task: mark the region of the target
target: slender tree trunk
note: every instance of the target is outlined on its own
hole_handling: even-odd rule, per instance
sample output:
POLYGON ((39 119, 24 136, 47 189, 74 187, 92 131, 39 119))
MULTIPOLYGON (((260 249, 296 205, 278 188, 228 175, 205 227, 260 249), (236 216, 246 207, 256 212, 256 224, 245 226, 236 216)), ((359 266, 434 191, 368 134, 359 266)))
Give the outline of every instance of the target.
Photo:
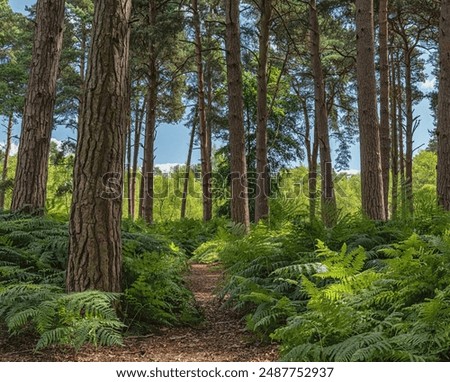
MULTIPOLYGON (((144 147, 144 156, 143 173, 144 189, 142 207, 142 217, 147 223, 152 224, 154 219, 154 143, 156 127, 156 116, 158 85, 158 78, 156 58, 155 43, 152 36, 149 43, 148 76, 147 113, 145 142, 144 147)), ((149 14, 150 26, 156 26, 156 0, 150 0, 149 5, 149 14)))
POLYGON ((388 0, 379 0, 379 44, 380 66, 380 139, 381 161, 383 184, 383 189, 385 208, 385 215, 387 219, 389 215, 389 180, 390 166, 391 144, 390 126, 389 97, 390 90, 389 71, 388 35, 388 0))
POLYGON ((8 177, 8 165, 10 153, 11 145, 11 140, 13 124, 13 112, 8 117, 8 122, 6 134, 6 138, 4 158, 3 164, 2 175, 1 179, 3 184, 3 186, 0 191, 0 209, 3 210, 5 202, 6 188, 4 188, 6 181, 8 177))
POLYGON ((321 205, 322 219, 326 227, 332 227, 336 223, 337 213, 336 198, 335 198, 330 144, 329 140, 328 119, 325 97, 325 89, 320 52, 320 30, 315 0, 311 0, 309 4, 310 40, 310 52, 314 79, 315 111, 315 118, 317 125, 318 139, 320 156, 321 178, 321 205))
POLYGON ((413 126, 414 122, 413 113, 413 103, 412 98, 413 98, 411 62, 411 51, 407 50, 405 53, 405 76, 406 118, 405 144, 406 148, 405 157, 405 193, 407 210, 411 215, 413 212, 413 200, 412 185, 413 175, 412 171, 413 149, 413 126))
POLYGON ((24 210, 34 213, 44 213, 48 172, 48 161, 55 100, 59 61, 61 55, 64 19, 64 0, 38 0, 36 10, 36 19, 31 68, 29 78, 24 110, 22 118, 22 132, 19 147, 14 188, 11 207, 11 211, 24 210))
POLYGON ((181 207, 181 219, 185 218, 186 214, 186 209, 188 192, 189 188, 189 181, 191 169, 191 161, 193 149, 196 130, 196 122, 194 118, 190 139, 187 158, 186 163, 185 176, 184 180, 181 207))
MULTIPOLYGON (((397 96, 396 73, 396 66, 394 63, 391 67, 392 100, 391 105, 391 138, 392 142, 391 147, 391 156, 392 178, 392 189, 391 200, 392 198, 391 211, 392 216, 394 219, 397 217, 398 207, 398 185, 399 169, 398 146, 399 146, 398 139, 398 130, 396 113, 397 111, 397 96)), ((395 62, 392 58, 390 62, 395 62)))
POLYGON ((92 289, 116 292, 121 292, 122 254, 121 228, 123 177, 124 143, 127 120, 127 83, 129 38, 129 20, 131 9, 131 0, 96 0, 95 5, 91 46, 89 58, 86 89, 83 99, 82 122, 80 126, 74 169, 74 189, 69 227, 69 253, 66 283, 67 291, 72 292, 83 291, 92 289))
POLYGON ((449 54, 450 50, 450 0, 441 0, 441 12, 439 33, 440 59, 440 73, 439 84, 438 107, 438 124, 437 128, 438 146, 437 179, 437 195, 439 205, 449 212, 450 208, 450 116, 450 58, 449 54))
POLYGON ((269 195, 268 162, 267 135, 268 112, 267 97, 267 84, 268 80, 267 69, 269 45, 269 32, 272 9, 272 4, 271 0, 260 0, 260 9, 261 13, 260 20, 259 52, 258 75, 257 110, 256 150, 257 193, 255 199, 255 221, 256 223, 261 219, 267 218, 269 214, 269 205, 268 201, 269 195))
POLYGON ((197 0, 192 0, 193 19, 194 23, 195 37, 195 52, 197 69, 198 93, 199 132, 200 138, 201 163, 202 175, 202 191, 203 213, 203 221, 211 221, 212 215, 211 176, 211 159, 210 155, 211 151, 209 147, 210 142, 209 138, 206 113, 205 92, 203 64, 201 25, 198 9, 198 4, 197 0))
POLYGON ((133 209, 131 195, 131 180, 132 176, 131 163, 131 152, 132 148, 131 139, 132 132, 131 109, 131 87, 129 83, 129 92, 127 106, 129 111, 127 115, 128 119, 127 124, 126 143, 126 153, 127 161, 126 159, 127 177, 127 188, 128 218, 132 219, 133 209))
POLYGON ((316 204, 317 182, 317 169, 318 147, 318 136, 317 131, 316 124, 314 124, 313 140, 311 143, 311 125, 307 107, 306 101, 302 101, 302 105, 305 122, 305 142, 307 154, 308 164, 308 182, 309 204, 309 216, 311 224, 315 220, 316 216, 316 204))
POLYGON ((83 22, 81 26, 82 32, 80 44, 80 85, 81 83, 80 90, 80 95, 78 107, 77 123, 77 127, 81 126, 82 110, 82 104, 83 94, 85 90, 86 74, 86 59, 88 47, 88 32, 86 29, 86 24, 83 22))
POLYGON ((240 39, 239 0, 225 0, 226 26, 226 37, 225 41, 226 49, 226 56, 228 87, 228 109, 229 141, 231 165, 231 217, 233 222, 242 224, 248 231, 250 222, 249 216, 248 193, 247 170, 245 150, 245 136, 243 110, 243 92, 240 39))
POLYGON ((372 220, 386 220, 380 152, 380 138, 377 112, 376 87, 374 57, 373 0, 356 0, 356 21, 357 43, 357 75, 358 97, 358 109, 360 133, 361 179, 362 205, 363 212, 372 220))
POLYGON ((135 116, 136 114, 135 121, 133 149, 132 174, 130 182, 130 193, 131 217, 134 221, 135 218, 136 190, 136 179, 138 172, 138 159, 140 147, 140 143, 142 127, 142 124, 145 112, 145 101, 141 108, 138 99, 136 105, 135 116))
POLYGON ((400 184, 400 201, 402 217, 406 217, 406 200, 405 183, 406 185, 405 176, 405 167, 404 144, 404 135, 403 112, 403 92, 401 74, 401 68, 400 61, 398 61, 397 73, 398 95, 398 117, 397 121, 398 125, 398 138, 399 144, 398 148, 399 162, 400 184))

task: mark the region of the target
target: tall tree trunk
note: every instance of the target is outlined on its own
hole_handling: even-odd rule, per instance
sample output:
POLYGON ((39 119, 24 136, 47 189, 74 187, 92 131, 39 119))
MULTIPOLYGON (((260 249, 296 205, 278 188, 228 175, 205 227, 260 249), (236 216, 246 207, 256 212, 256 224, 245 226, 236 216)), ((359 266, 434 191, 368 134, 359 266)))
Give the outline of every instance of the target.
POLYGON ((308 166, 308 182, 309 204, 309 216, 311 224, 315 220, 316 216, 316 204, 317 182, 317 169, 318 147, 318 143, 317 124, 314 122, 313 140, 311 143, 311 127, 310 120, 307 108, 306 99, 302 103, 303 111, 305 122, 305 142, 307 154, 308 166))
POLYGON ((225 0, 226 26, 226 37, 225 41, 226 49, 226 56, 228 87, 228 109, 229 141, 231 165, 231 217, 233 222, 240 223, 248 230, 250 223, 249 215, 247 169, 245 150, 245 135, 243 111, 243 89, 241 61, 239 7, 239 0, 225 0))
POLYGON ((131 180, 132 176, 131 163, 131 154, 132 148, 131 139, 132 131, 131 108, 131 85, 129 91, 129 96, 128 100, 127 105, 129 112, 127 115, 128 116, 126 138, 126 153, 127 183, 126 181, 127 187, 127 195, 128 218, 132 219, 133 212, 133 208, 131 196, 131 180))
POLYGON ((387 220, 389 214, 389 180, 390 166, 391 144, 390 126, 389 97, 390 90, 389 71, 388 33, 388 0, 379 0, 379 44, 380 66, 380 137, 381 163, 383 183, 383 191, 385 207, 385 215, 387 220))
POLYGON ((403 92, 401 72, 401 65, 399 60, 398 62, 397 71, 398 107, 397 113, 398 133, 398 140, 399 144, 398 148, 399 162, 400 186, 400 202, 402 217, 406 217, 406 197, 405 186, 406 182, 405 177, 405 167, 404 144, 404 139, 403 108, 403 92))
POLYGON ((134 133, 133 152, 132 169, 132 173, 130 183, 130 193, 131 217, 134 221, 135 217, 136 191, 136 179, 138 172, 138 159, 140 147, 140 141, 141 137, 142 125, 143 120, 145 111, 145 101, 141 108, 138 99, 136 103, 135 118, 135 128, 134 133))
POLYGON ((92 289, 116 292, 121 291, 122 255, 121 231, 124 143, 127 120, 127 83, 129 38, 129 20, 131 8, 131 0, 96 0, 95 5, 93 27, 86 88, 83 99, 82 122, 80 126, 74 169, 74 188, 69 229, 69 255, 66 282, 68 292, 81 291, 92 289))
POLYGON ((186 214, 186 209, 188 192, 189 188, 189 181, 191 169, 191 161, 193 149, 196 130, 196 121, 194 117, 194 119, 190 139, 187 158, 186 163, 185 176, 184 180, 181 207, 181 216, 180 214, 181 219, 185 218, 186 214))
POLYGON ((61 55, 64 19, 64 0, 38 0, 36 11, 36 18, 31 67, 22 121, 22 132, 19 147, 14 188, 11 207, 11 211, 24 210, 35 213, 43 213, 45 206, 48 171, 48 162, 55 101, 59 61, 61 55))
MULTIPOLYGON (((391 163, 392 171, 392 192, 391 197, 392 201, 391 208, 391 214, 394 219, 397 217, 398 207, 398 191, 399 169, 399 159, 398 148, 399 144, 398 139, 397 108, 398 96, 397 92, 396 77, 396 64, 392 64, 391 69, 392 98, 391 107, 391 163)), ((391 62, 394 62, 394 60, 391 56, 391 62)))
POLYGON ((367 217, 373 220, 386 220, 380 152, 380 138, 377 111, 376 88, 374 57, 373 0, 356 0, 356 21, 357 43, 357 75, 358 97, 358 108, 360 135, 361 175, 362 209, 367 217))
POLYGON ((413 200, 412 185, 413 175, 412 171, 413 151, 413 126, 414 122, 413 113, 412 77, 411 60, 411 50, 407 50, 405 53, 405 76, 406 118, 405 141, 405 194, 407 211, 411 214, 413 213, 413 200))
POLYGON ((208 131, 206 112, 205 93, 203 62, 201 26, 197 0, 192 0, 193 19, 195 34, 195 53, 197 69, 198 93, 199 132, 200 138, 201 163, 202 177, 202 191, 203 213, 203 221, 211 221, 212 215, 211 176, 211 151, 209 147, 210 141, 208 131))
POLYGON ((85 90, 86 72, 86 60, 88 45, 88 32, 86 29, 86 25, 84 21, 80 27, 82 31, 80 45, 80 92, 79 105, 78 103, 77 127, 81 126, 82 110, 82 96, 85 90))
POLYGON ((442 0, 441 5, 441 12, 439 33, 440 59, 440 73, 439 84, 438 107, 438 124, 437 128, 438 146, 437 179, 437 195, 439 205, 449 212, 450 208, 450 116, 450 18, 450 0, 442 0))
POLYGON ((12 112, 8 117, 8 122, 6 134, 5 152, 4 155, 3 166, 1 179, 3 184, 0 190, 0 209, 2 210, 4 209, 5 199, 6 192, 5 183, 8 177, 8 165, 10 153, 11 145, 11 140, 14 116, 12 112))
MULTIPOLYGON (((152 224, 154 219, 154 143, 156 127, 156 116, 158 85, 158 78, 155 45, 154 38, 151 36, 149 45, 148 66, 148 83, 146 128, 144 148, 143 175, 144 187, 142 207, 142 217, 147 223, 152 224)), ((156 25, 156 0, 149 0, 149 16, 150 26, 153 27, 156 25)))
POLYGON ((320 156, 321 178, 321 207, 322 219, 326 227, 330 227, 335 224, 337 216, 337 211, 336 200, 334 190, 333 174, 331 156, 331 151, 329 139, 328 122, 328 118, 325 97, 325 89, 322 66, 320 55, 320 30, 315 0, 310 0, 309 7, 310 37, 310 50, 314 80, 315 112, 315 118, 317 125, 318 140, 320 156))
POLYGON ((268 204, 269 192, 268 161, 267 134, 268 113, 267 96, 267 84, 268 80, 267 69, 269 45, 269 31, 272 9, 272 4, 271 0, 261 0, 259 5, 261 14, 260 19, 259 53, 258 72, 257 111, 256 148, 257 193, 255 199, 255 221, 256 223, 261 219, 267 218, 269 214, 269 202, 268 204))

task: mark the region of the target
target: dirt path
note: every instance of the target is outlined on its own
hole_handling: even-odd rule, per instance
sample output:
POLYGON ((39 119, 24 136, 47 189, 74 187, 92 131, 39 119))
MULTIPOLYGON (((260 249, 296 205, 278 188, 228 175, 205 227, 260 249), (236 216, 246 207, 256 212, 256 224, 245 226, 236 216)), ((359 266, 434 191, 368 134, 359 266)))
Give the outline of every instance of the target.
POLYGON ((160 334, 146 337, 126 338, 124 347, 95 349, 89 346, 84 347, 77 353, 70 349, 53 348, 37 353, 33 352, 34 343, 24 338, 12 337, 6 337, 3 332, 0 336, 0 361, 101 361, 106 362, 125 361, 129 362, 140 361, 150 362, 155 361, 163 362, 184 361, 237 361, 241 362, 252 361, 273 361, 277 359, 277 348, 273 345, 264 345, 257 342, 254 337, 245 330, 245 324, 232 311, 224 311, 215 297, 214 292, 222 276, 221 271, 213 267, 194 263, 186 281, 194 294, 199 307, 203 312, 206 320, 197 328, 169 328, 162 330, 160 334))

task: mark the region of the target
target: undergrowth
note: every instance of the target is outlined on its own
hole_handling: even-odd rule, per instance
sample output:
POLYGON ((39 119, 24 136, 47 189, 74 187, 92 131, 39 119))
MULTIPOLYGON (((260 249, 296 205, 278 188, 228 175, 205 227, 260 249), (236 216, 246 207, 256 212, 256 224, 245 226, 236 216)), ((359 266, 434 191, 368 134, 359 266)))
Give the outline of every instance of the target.
POLYGON ((124 332, 140 332, 154 330, 161 325, 180 325, 197 323, 199 319, 191 292, 185 287, 182 275, 188 266, 185 251, 154 229, 143 225, 125 222, 123 229, 124 282, 122 295, 95 291, 67 294, 64 289, 65 271, 68 249, 68 224, 54 219, 12 214, 0 214, 0 317, 6 324, 11 334, 34 332, 39 334, 38 349, 54 344, 69 345, 77 349, 85 343, 96 345, 121 345, 124 332))
POLYGON ((226 266, 228 277, 221 295, 225 302, 246 315, 248 327, 263 339, 280 341, 282 360, 293 361, 448 361, 450 353, 450 252, 449 214, 437 211, 417 219, 392 221, 387 223, 378 223, 351 216, 342 217, 333 229, 326 228, 318 222, 308 223, 302 217, 283 224, 258 224, 248 236, 218 235, 216 239, 200 247, 205 254, 214 253, 226 266))

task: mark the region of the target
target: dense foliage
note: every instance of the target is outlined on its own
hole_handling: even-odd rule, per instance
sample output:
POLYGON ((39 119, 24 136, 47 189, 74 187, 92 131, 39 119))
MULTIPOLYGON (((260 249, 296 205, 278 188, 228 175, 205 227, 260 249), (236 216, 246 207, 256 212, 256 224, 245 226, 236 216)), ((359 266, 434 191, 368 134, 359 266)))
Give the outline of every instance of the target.
POLYGON ((193 302, 193 296, 183 283, 182 274, 186 270, 187 258, 183 250, 163 235, 155 232, 149 233, 145 227, 134 224, 125 224, 123 233, 124 245, 124 295, 94 291, 66 294, 64 286, 64 273, 67 256, 67 224, 48 218, 35 218, 27 216, 5 214, 0 216, 0 315, 7 325, 9 331, 16 334, 25 331, 37 332, 40 336, 37 349, 56 343, 70 345, 78 348, 87 341, 96 345, 112 345, 121 344, 124 330, 138 331, 154 329, 162 325, 177 325, 197 322, 199 317, 193 302))

